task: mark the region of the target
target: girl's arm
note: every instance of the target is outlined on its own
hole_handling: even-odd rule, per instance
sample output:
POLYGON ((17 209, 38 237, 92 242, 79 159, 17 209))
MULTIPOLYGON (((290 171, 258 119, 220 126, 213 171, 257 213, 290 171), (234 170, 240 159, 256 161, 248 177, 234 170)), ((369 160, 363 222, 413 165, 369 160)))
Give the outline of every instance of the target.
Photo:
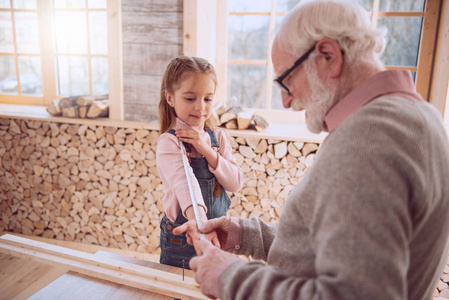
MULTIPOLYGON (((159 174, 163 182, 165 195, 164 200, 164 207, 168 216, 172 216, 175 219, 180 207, 183 213, 187 218, 186 211, 192 204, 181 154, 177 138, 173 134, 165 133, 159 137, 157 145, 156 158, 157 166, 159 174)), ((195 176, 190 165, 188 169, 195 195, 199 206, 206 210, 204 203, 198 181, 195 176)))
POLYGON ((237 192, 242 188, 244 179, 243 177, 243 173, 239 165, 237 164, 236 159, 232 152, 232 148, 228 142, 226 134, 224 130, 217 128, 215 131, 220 147, 217 157, 218 162, 215 168, 209 163, 209 169, 216 177, 225 190, 232 192, 237 192))

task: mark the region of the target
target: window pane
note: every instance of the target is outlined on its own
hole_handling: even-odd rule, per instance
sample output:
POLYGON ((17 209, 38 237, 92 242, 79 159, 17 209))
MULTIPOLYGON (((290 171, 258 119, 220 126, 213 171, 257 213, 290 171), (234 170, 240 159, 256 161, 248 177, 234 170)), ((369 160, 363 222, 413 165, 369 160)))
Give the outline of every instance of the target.
POLYGON ((10 1, 8 0, 0 0, 0 8, 10 8, 10 1))
POLYGON ((373 0, 357 0, 357 2, 369 12, 372 12, 373 10, 373 0))
POLYGON ((416 66, 418 54, 422 19, 421 17, 384 17, 379 18, 378 25, 387 27, 388 31, 388 40, 385 51, 381 58, 385 65, 400 66, 416 66))
POLYGON ((13 36, 12 28, 11 13, 9 12, 0 12, 0 52, 7 53, 13 53, 14 51, 13 36))
POLYGON ((246 1, 238 0, 228 0, 228 11, 231 12, 269 12, 271 9, 271 0, 244 0, 246 1))
POLYGON ((54 0, 54 7, 57 8, 85 8, 85 0, 54 0))
POLYGON ((283 12, 288 11, 292 8, 298 3, 301 1, 295 0, 277 0, 276 3, 276 8, 275 8, 277 12, 283 12))
POLYGON ((0 93, 4 94, 8 93, 9 94, 18 94, 18 86, 15 67, 14 57, 10 56, 0 56, 0 93))
POLYGON ((40 61, 40 57, 28 57, 21 56, 19 59, 19 68, 21 92, 22 94, 35 95, 42 95, 41 67, 40 61))
POLYGON ((425 0, 400 0, 402 1, 394 0, 380 0, 379 10, 383 12, 423 12, 424 8, 425 0))
POLYGON ((36 0, 13 0, 13 7, 16 9, 36 9, 36 0))
POLYGON ((267 53, 268 46, 268 35, 269 17, 261 16, 230 16, 228 20, 229 36, 229 59, 258 59, 267 60, 268 51, 267 53))
POLYGON ((87 35, 86 14, 83 12, 74 12, 76 11, 68 12, 62 11, 56 11, 55 15, 56 43, 57 51, 59 53, 87 54, 87 35))
POLYGON ((107 5, 106 0, 89 0, 88 3, 88 7, 91 8, 107 8, 107 5))
POLYGON ((89 12, 90 40, 91 54, 101 54, 106 55, 108 51, 107 44, 107 19, 106 12, 89 12))
POLYGON ((31 53, 35 54, 40 53, 39 46, 39 37, 37 17, 37 13, 31 12, 14 12, 16 36, 17 48, 18 53, 31 53))
POLYGON ((228 65, 228 88, 227 92, 228 98, 235 96, 237 99, 237 105, 247 108, 265 108, 266 96, 265 89, 267 66, 238 65, 228 65))
POLYGON ((89 82, 88 65, 88 61, 86 57, 59 56, 57 60, 58 72, 58 78, 59 88, 58 92, 60 96, 89 95, 89 82))
POLYGON ((93 94, 96 95, 101 95, 108 94, 108 62, 107 58, 92 58, 92 72, 93 94))
POLYGON ((284 109, 282 102, 281 94, 281 90, 275 85, 273 83, 272 92, 272 97, 271 108, 280 110, 284 109))

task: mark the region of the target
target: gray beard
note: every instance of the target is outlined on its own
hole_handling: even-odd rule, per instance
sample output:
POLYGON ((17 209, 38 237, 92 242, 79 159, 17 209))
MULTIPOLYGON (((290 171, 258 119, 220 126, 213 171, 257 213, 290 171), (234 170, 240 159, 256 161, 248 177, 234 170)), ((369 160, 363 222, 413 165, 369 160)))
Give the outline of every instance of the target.
POLYGON ((341 91, 337 94, 338 86, 336 85, 330 85, 322 82, 319 77, 316 68, 310 64, 306 64, 307 75, 307 79, 311 93, 311 97, 307 99, 293 99, 291 106, 293 110, 300 110, 301 108, 300 102, 303 102, 303 105, 307 113, 306 124, 308 129, 313 133, 318 134, 323 131, 328 131, 324 123, 324 119, 327 113, 340 99, 341 91))

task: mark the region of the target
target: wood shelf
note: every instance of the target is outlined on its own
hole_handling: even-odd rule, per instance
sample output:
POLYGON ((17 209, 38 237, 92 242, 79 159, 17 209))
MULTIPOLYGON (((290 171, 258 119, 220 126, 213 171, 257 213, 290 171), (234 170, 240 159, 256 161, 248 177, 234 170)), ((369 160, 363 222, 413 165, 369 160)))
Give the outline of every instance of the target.
MULTIPOLYGON (((159 126, 157 122, 147 123, 142 122, 120 121, 116 121, 103 118, 95 119, 68 118, 51 116, 46 110, 44 106, 15 105, 9 104, 0 104, 0 117, 26 119, 73 124, 83 124, 95 126, 106 126, 121 127, 139 129, 158 130, 159 126)), ((236 137, 283 140, 288 141, 295 141, 315 143, 321 143, 327 135, 327 133, 315 134, 311 133, 307 128, 305 124, 299 123, 290 123, 270 122, 269 126, 264 132, 259 132, 252 130, 226 130, 230 135, 236 137)))

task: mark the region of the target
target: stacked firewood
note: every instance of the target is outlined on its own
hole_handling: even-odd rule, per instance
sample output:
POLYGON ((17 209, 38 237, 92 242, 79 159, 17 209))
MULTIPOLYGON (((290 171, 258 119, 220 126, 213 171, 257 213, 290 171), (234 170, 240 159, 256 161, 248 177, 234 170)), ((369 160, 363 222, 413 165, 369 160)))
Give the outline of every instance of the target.
POLYGON ((108 117, 109 109, 109 102, 108 95, 102 95, 100 96, 75 96, 67 97, 60 99, 53 100, 47 107, 47 112, 54 116, 60 116, 72 118, 91 118, 108 117))
MULTIPOLYGON (((156 149, 159 131, 136 128, 38 121, 0 118, 0 230, 91 244, 155 254, 159 253, 160 221, 164 215, 162 201, 164 194, 162 183, 156 168, 156 149)), ((289 141, 229 136, 229 141, 237 162, 244 174, 244 187, 236 193, 229 193, 231 204, 227 215, 245 218, 259 217, 268 222, 277 221, 287 196, 312 164, 318 148, 318 144, 289 141)))
POLYGON ((228 129, 236 129, 240 130, 251 129, 259 131, 264 131, 269 125, 267 121, 261 116, 254 112, 254 110, 245 110, 238 106, 230 106, 224 103, 218 103, 214 108, 212 118, 214 126, 220 126, 224 127, 228 129))

